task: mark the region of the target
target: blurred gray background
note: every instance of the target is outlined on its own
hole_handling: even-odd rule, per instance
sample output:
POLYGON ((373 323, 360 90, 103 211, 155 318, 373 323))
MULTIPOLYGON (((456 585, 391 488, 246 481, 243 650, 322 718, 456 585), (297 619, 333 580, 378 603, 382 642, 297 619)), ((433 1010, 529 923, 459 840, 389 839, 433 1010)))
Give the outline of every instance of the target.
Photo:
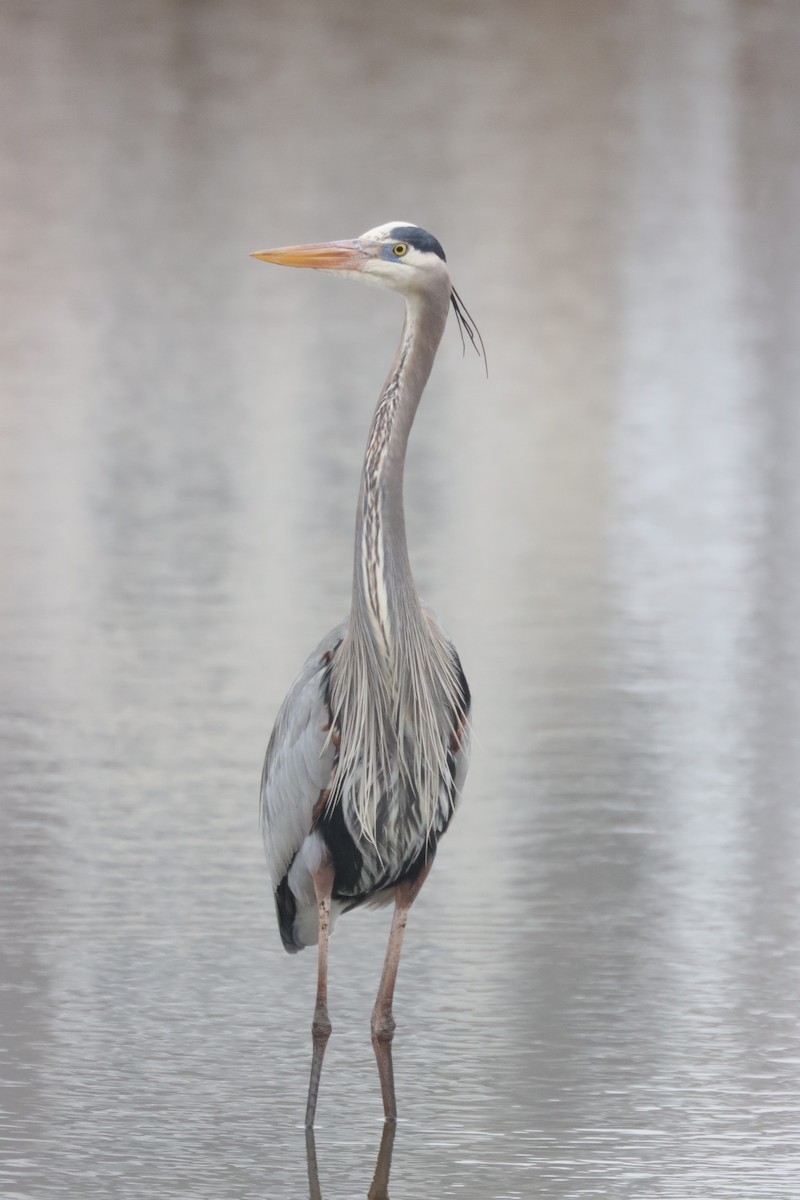
MULTIPOLYGON (((796 1198, 800 1168, 800 690, 800 7, 792 0, 551 0, 274 3, 243 0, 4 0, 0 9, 0 707, 1 1193, 7 1197, 291 1199, 309 1195, 302 1130, 316 958, 284 955, 277 936, 256 820, 260 763, 277 706, 305 655, 349 606, 353 515, 366 428, 401 326, 400 300, 315 274, 267 268, 247 256, 263 246, 349 236, 396 217, 437 234, 488 348, 490 379, 449 328, 413 435, 405 491, 417 584, 457 642, 475 695, 476 748, 462 808, 411 918, 398 987, 395 1056, 400 1114, 390 1194, 402 1198, 796 1198)), ((383 1116, 367 1027, 388 929, 388 913, 359 912, 342 920, 331 947, 333 1035, 323 1075, 316 1149, 324 1200, 367 1196, 383 1116)))

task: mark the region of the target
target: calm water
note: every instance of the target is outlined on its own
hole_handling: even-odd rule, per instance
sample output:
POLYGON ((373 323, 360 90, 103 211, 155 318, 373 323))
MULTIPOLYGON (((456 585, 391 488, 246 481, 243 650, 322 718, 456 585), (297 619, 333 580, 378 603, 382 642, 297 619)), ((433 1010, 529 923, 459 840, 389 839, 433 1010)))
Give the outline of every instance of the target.
POLYGON ((490 380, 449 329, 414 435, 407 480, 408 523, 419 587, 455 637, 475 694, 477 746, 463 807, 411 919, 398 987, 395 1055, 401 1119, 393 1152, 392 1198, 791 1198, 800 1192, 800 222, 800 8, 790 0, 555 0, 386 5, 235 0, 5 0, 0 13, 0 367, 0 742, 2 757, 0 1052, 0 1192, 11 1199, 193 1197, 221 1200, 367 1197, 381 1136, 381 1105, 367 1027, 388 929, 388 913, 357 913, 343 920, 332 943, 332 1037, 323 1077, 316 1145, 319 1181, 309 1181, 303 1128, 315 959, 283 954, 275 927, 257 826, 257 790, 265 741, 279 702, 308 649, 347 609, 359 454, 402 318, 398 298, 249 260, 261 246, 352 235, 392 217, 416 221, 437 233, 489 350, 490 380))

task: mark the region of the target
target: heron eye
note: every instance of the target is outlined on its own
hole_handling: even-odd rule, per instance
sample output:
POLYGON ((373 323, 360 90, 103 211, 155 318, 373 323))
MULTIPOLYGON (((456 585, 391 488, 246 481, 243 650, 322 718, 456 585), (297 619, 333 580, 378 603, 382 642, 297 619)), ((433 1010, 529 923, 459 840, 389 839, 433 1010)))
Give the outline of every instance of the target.
POLYGON ((408 245, 401 242, 399 242, 393 245, 393 252, 397 257, 401 257, 406 254, 408 249, 408 245))

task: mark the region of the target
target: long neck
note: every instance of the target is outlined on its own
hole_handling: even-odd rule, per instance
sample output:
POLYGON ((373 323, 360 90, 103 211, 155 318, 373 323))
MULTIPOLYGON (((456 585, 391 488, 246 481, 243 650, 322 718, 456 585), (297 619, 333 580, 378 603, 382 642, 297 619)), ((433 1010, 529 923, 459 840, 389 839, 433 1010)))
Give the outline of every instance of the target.
POLYGON ((403 476, 408 436, 447 321, 450 288, 444 285, 434 291, 408 297, 402 336, 391 368, 374 413, 364 461, 356 522, 354 579, 351 624, 354 633, 375 637, 390 657, 394 651, 398 621, 403 615, 422 618, 408 554, 403 505, 403 476))

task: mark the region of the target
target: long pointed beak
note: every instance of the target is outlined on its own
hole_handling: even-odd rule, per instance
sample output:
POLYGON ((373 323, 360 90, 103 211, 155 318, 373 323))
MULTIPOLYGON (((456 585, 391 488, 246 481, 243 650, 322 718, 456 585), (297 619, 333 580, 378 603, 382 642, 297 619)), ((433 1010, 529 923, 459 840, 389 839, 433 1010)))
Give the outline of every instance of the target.
POLYGON ((327 270, 362 270, 365 263, 370 256, 368 252, 363 249, 358 241, 339 241, 286 247, 258 252, 253 252, 251 256, 262 261, 282 265, 327 270))

